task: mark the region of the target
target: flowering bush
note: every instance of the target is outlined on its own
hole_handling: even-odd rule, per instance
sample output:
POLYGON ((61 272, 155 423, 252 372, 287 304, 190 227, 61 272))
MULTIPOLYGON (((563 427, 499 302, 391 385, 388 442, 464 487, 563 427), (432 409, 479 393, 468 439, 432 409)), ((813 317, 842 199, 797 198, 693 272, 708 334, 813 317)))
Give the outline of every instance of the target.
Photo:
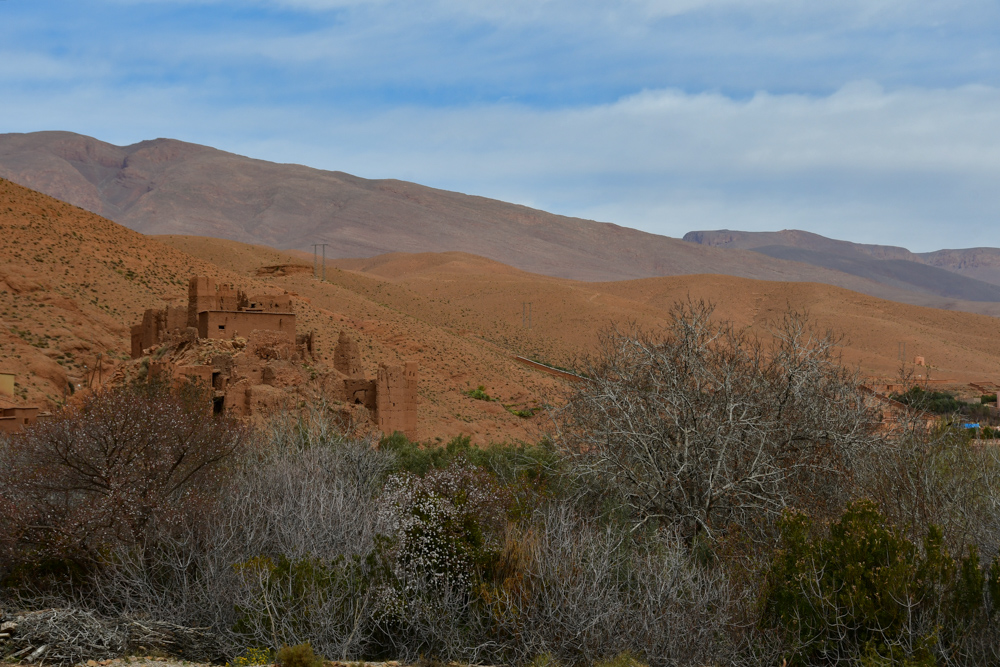
POLYGON ((474 573, 491 573, 502 548, 502 538, 512 497, 487 472, 464 464, 457 464, 448 468, 432 471, 422 477, 404 473, 389 478, 383 494, 382 519, 390 535, 388 550, 397 576, 404 580, 415 578, 433 586, 440 585, 466 590, 473 583, 474 573))

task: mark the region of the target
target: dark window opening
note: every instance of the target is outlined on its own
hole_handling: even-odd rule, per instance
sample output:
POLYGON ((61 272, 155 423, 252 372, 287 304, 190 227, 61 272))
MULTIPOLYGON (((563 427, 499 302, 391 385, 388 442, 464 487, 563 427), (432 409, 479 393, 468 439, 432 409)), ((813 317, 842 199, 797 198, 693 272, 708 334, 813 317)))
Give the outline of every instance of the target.
POLYGON ((224 403, 224 397, 214 397, 213 402, 213 413, 217 415, 223 413, 224 403))
POLYGON ((220 330, 225 330, 225 325, 219 325, 218 328, 220 330))

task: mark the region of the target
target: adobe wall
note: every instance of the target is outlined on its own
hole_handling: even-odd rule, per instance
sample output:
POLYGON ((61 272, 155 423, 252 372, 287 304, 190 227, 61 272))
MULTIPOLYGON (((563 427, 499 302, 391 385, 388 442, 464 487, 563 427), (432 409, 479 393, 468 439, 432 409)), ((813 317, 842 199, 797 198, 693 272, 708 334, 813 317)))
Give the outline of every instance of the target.
POLYGON ((0 432, 5 433, 16 433, 28 426, 34 425, 36 423, 39 411, 38 407, 21 407, 19 408, 8 408, 0 410, 0 432))
POLYGON ((209 310, 235 311, 244 308, 248 303, 246 296, 231 284, 224 284, 217 287, 216 294, 215 307, 209 310))
POLYGON ((257 295, 249 297, 247 305, 245 307, 250 310, 258 310, 263 312, 282 313, 292 311, 292 303, 290 295, 285 294, 281 295, 257 295))
POLYGON ((0 395, 4 395, 13 397, 14 393, 15 375, 7 373, 0 373, 0 395))
POLYGON ((334 369, 350 378, 361 377, 363 373, 360 360, 360 356, 357 344, 348 336, 345 331, 341 331, 334 353, 334 369))
POLYGON ((373 380, 358 378, 349 378, 344 380, 344 402, 349 404, 358 405, 362 405, 369 410, 373 412, 377 411, 377 382, 373 380))
POLYGON ((187 319, 187 326, 198 327, 198 315, 201 311, 218 310, 217 293, 215 283, 212 278, 196 276, 189 279, 189 285, 187 319))
POLYGON ((397 431, 404 433, 409 439, 417 439, 417 410, 418 366, 417 362, 409 361, 404 366, 380 364, 376 381, 376 416, 378 428, 387 435, 397 431))
POLYGON ((188 312, 186 308, 178 307, 169 307, 161 310, 147 309, 144 313, 140 323, 132 326, 130 330, 131 338, 131 358, 138 358, 142 356, 143 350, 161 344, 166 333, 186 328, 188 312))
POLYGON ((227 339, 237 336, 247 338, 254 330, 268 330, 284 334, 292 342, 296 341, 295 330, 295 313, 272 313, 237 311, 227 311, 213 310, 198 313, 198 334, 200 338, 217 339, 227 339))

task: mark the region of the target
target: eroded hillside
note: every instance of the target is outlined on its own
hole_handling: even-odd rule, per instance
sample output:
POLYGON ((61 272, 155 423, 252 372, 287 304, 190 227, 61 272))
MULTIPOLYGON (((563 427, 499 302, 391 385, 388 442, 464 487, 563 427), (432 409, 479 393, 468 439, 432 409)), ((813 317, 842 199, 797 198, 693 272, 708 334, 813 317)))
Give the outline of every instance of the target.
MULTIPOLYGON (((418 431, 423 439, 448 438, 464 433, 481 442, 538 438, 542 415, 527 419, 514 415, 498 402, 477 401, 462 393, 485 382, 507 406, 538 406, 560 391, 560 384, 549 376, 526 369, 512 360, 506 351, 411 316, 376 300, 337 285, 321 285, 306 274, 256 276, 260 266, 280 264, 281 255, 270 250, 252 250, 252 263, 237 270, 192 255, 83 210, 0 179, 0 279, 4 284, 0 302, 0 370, 17 374, 20 398, 50 409, 59 406, 80 389, 107 379, 129 354, 129 328, 147 308, 182 305, 187 299, 187 279, 192 275, 205 275, 252 293, 292 291, 299 331, 316 330, 316 354, 329 361, 340 331, 346 330, 358 343, 365 372, 374 377, 379 362, 417 361, 420 365, 418 431)), ((238 262, 239 248, 229 247, 225 256, 238 262)))

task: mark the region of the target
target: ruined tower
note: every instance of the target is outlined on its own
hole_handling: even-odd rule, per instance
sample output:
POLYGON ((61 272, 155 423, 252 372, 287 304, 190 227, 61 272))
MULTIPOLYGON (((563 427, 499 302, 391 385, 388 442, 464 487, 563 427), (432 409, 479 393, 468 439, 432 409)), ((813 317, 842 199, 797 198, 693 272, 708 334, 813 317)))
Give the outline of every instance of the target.
POLYGON ((363 372, 361 365, 359 352, 357 344, 347 335, 345 331, 341 331, 334 353, 334 369, 350 378, 362 377, 363 372))
POLYGON ((378 428, 387 435, 399 430, 409 438, 417 438, 417 410, 418 364, 414 361, 407 361, 404 366, 380 364, 376 381, 376 410, 378 428))
POLYGON ((215 282, 211 277, 195 276, 189 280, 189 294, 187 326, 198 328, 199 312, 216 310, 218 305, 217 292, 215 282))

